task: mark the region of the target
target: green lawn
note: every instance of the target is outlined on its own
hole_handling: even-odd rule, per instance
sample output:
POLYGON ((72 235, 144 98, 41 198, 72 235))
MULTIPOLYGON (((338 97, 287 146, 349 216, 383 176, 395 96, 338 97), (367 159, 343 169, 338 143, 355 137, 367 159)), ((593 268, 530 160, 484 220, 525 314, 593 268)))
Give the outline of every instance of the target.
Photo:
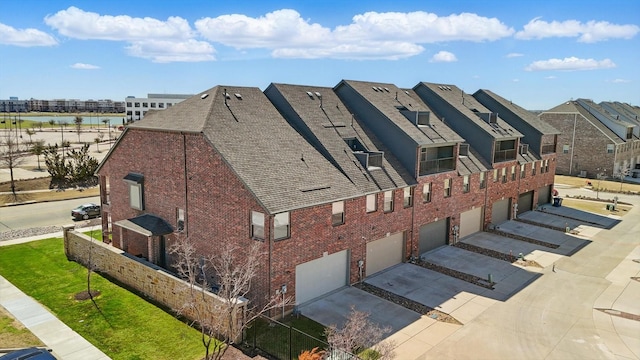
POLYGON ((4 247, 0 247, 0 274, 23 291, 51 310, 57 317, 113 359, 201 359, 205 353, 200 341, 200 333, 150 303, 94 273, 91 278, 92 289, 102 292, 96 300, 103 313, 98 312, 90 300, 76 301, 73 295, 86 289, 87 270, 77 263, 68 261, 64 255, 62 239, 57 238, 4 247))

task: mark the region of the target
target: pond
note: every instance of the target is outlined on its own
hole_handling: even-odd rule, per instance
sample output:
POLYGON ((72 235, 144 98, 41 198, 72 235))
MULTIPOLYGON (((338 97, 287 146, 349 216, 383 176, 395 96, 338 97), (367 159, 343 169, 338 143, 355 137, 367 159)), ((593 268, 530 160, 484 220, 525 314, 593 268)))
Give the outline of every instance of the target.
MULTIPOLYGON (((125 116, 103 116, 93 115, 91 116, 82 116, 83 120, 83 124, 88 124, 105 125, 102 121, 106 119, 110 120, 111 125, 119 125, 124 124, 126 120, 125 116)), ((50 120, 54 120, 58 123, 61 122, 65 122, 68 124, 74 124, 75 115, 69 116, 57 116, 53 115, 41 116, 30 116, 20 116, 20 120, 27 120, 31 121, 48 123, 50 120)), ((6 116, 12 119, 16 117, 14 113, 12 117, 6 116)), ((3 120, 2 116, 0 116, 0 120, 3 120)))

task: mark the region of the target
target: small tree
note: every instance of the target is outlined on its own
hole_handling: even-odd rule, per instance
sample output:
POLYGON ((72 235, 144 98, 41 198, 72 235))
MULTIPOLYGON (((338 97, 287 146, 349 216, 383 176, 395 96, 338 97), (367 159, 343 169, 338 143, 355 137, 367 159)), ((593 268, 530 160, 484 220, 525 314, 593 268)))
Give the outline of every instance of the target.
POLYGON ((50 188, 57 187, 63 187, 65 184, 68 171, 63 155, 59 150, 59 146, 56 144, 52 146, 50 144, 43 152, 45 159, 45 164, 50 175, 51 179, 50 188))
POLYGON ((75 116, 74 121, 74 123, 76 127, 78 138, 78 143, 80 143, 80 135, 82 130, 83 118, 80 116, 75 116))
POLYGON ((182 308, 174 310, 181 314, 188 314, 194 323, 201 331, 201 340, 205 350, 205 360, 221 359, 230 345, 240 338, 247 325, 261 314, 271 309, 288 304, 292 301, 279 295, 265 300, 265 305, 260 307, 248 305, 239 301, 249 294, 253 278, 257 275, 261 259, 264 255, 258 242, 248 248, 230 244, 218 244, 215 255, 204 257, 198 255, 194 242, 190 239, 182 237, 169 249, 176 259, 174 266, 179 276, 188 283, 186 301, 182 308), (218 299, 204 294, 214 283, 217 288, 218 299))
MULTIPOLYGON (((95 138, 94 137, 94 141, 96 145, 97 152, 100 153, 99 146, 100 141, 101 143, 102 137, 103 136, 99 136, 95 138)), ((104 134, 99 134, 102 135, 104 134)))
POLYGON ((57 122, 53 119, 50 119, 48 122, 48 124, 51 126, 49 127, 54 127, 56 123, 57 122))
POLYGON ((368 319, 370 314, 358 311, 352 307, 350 314, 344 326, 340 329, 335 325, 330 326, 324 331, 331 349, 351 353, 360 353, 361 357, 379 360, 393 359, 395 355, 393 351, 394 343, 387 341, 383 341, 385 335, 391 331, 390 327, 382 328, 368 319))
POLYGON ((14 200, 17 200, 17 196, 15 188, 14 169, 25 162, 22 152, 23 150, 16 138, 11 135, 11 131, 5 136, 7 137, 0 141, 0 164, 9 169, 10 175, 11 190, 14 200))
POLYGON ((43 127, 43 122, 39 121, 36 125, 41 132, 43 127))
POLYGON ((44 152, 45 148, 44 144, 44 140, 38 140, 34 142, 33 142, 31 146, 31 153, 32 153, 37 156, 38 168, 38 170, 41 170, 40 157, 44 152))
POLYGON ((29 137, 29 141, 31 144, 32 140, 32 136, 36 133, 35 130, 31 129, 26 129, 26 133, 29 137))
POLYGON ((111 121, 107 118, 103 119, 101 121, 105 126, 105 128, 107 128, 107 124, 111 121))

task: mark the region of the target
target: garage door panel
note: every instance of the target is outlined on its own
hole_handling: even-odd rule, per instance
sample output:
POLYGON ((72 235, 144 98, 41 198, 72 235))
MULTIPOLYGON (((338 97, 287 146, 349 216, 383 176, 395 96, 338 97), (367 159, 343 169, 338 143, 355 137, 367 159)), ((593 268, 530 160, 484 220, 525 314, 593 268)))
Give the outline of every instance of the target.
POLYGON ((498 201, 492 205, 492 224, 498 224, 508 220, 509 219, 510 203, 509 198, 498 201))
POLYGON ((519 195, 518 204, 518 214, 524 213, 524 212, 532 210, 533 192, 534 191, 530 191, 519 195))
POLYGON ((447 244, 448 236, 448 219, 441 219, 441 220, 427 224, 421 226, 419 232, 419 250, 421 254, 447 244))
POLYGON ((482 208, 478 206, 478 208, 467 211, 460 214, 460 224, 459 237, 462 238, 482 230, 483 214, 482 208))
POLYGON ((399 233, 367 243, 366 248, 366 267, 365 276, 368 276, 383 270, 389 267, 400 263, 403 261, 404 237, 404 233, 399 233))
POLYGON ((348 251, 346 250, 340 252, 322 257, 296 266, 296 303, 301 304, 339 288, 348 284, 348 251))
POLYGON ((548 204, 551 200, 550 201, 551 190, 551 186, 545 186, 538 189, 538 205, 548 204))

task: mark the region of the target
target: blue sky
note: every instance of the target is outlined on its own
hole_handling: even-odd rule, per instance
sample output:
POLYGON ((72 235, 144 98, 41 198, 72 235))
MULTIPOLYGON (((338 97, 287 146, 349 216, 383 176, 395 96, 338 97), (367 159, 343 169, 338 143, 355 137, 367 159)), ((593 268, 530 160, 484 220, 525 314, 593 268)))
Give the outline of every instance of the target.
POLYGON ((489 89, 528 109, 547 109, 573 98, 589 98, 595 101, 621 101, 640 106, 640 1, 622 0, 598 1, 587 0, 575 1, 548 0, 532 1, 441 1, 422 0, 406 1, 217 1, 213 0, 149 1, 92 1, 22 0, 2 2, 0 14, 0 100, 10 97, 48 99, 58 98, 123 100, 128 95, 143 97, 148 93, 197 93, 217 85, 255 86, 264 89, 272 82, 307 85, 334 86, 342 79, 392 83, 402 87, 413 87, 420 81, 455 84, 470 94, 481 88, 489 89))

